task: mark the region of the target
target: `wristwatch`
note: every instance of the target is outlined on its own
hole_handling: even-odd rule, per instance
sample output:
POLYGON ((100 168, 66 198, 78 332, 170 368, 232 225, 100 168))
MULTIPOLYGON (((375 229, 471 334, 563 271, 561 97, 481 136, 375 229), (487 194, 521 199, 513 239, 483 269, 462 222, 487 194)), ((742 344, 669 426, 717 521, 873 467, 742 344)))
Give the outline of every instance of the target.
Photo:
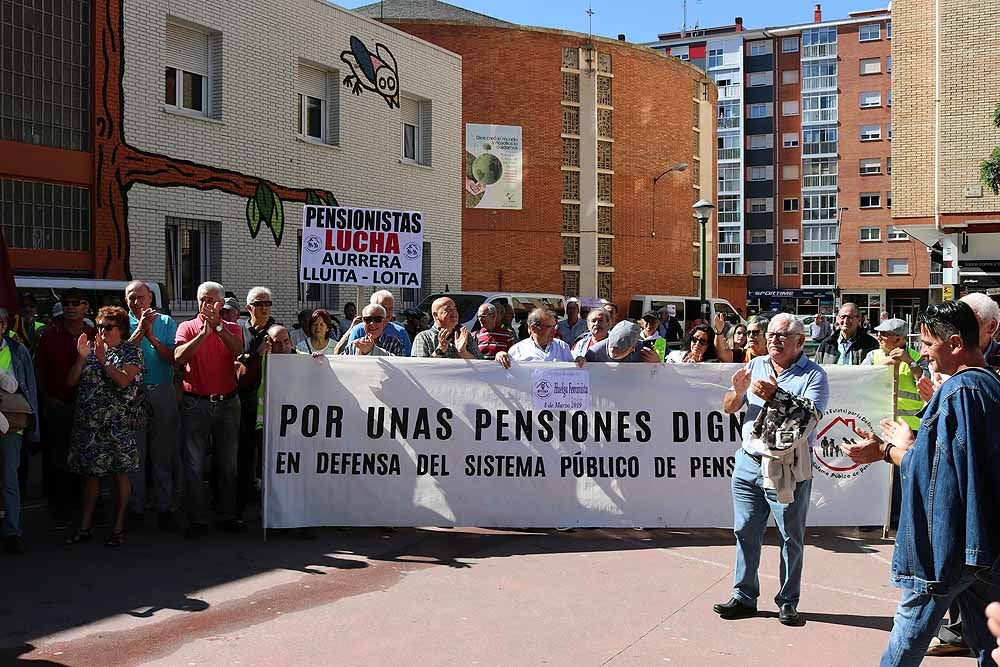
POLYGON ((221 322, 215 326, 214 329, 217 333, 221 333, 224 328, 224 326, 221 322))
POLYGON ((908 365, 911 369, 915 369, 921 367, 920 363, 917 361, 911 361, 908 365))

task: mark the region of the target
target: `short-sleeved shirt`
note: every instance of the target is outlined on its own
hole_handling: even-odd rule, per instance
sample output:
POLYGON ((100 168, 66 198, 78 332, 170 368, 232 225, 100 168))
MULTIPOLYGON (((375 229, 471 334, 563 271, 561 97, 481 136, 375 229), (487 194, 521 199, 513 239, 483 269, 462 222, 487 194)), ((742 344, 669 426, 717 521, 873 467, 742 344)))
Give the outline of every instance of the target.
MULTIPOLYGON (((186 392, 201 395, 228 394, 236 390, 237 386, 234 367, 235 358, 217 333, 212 332, 203 342, 195 354, 190 357, 184 368, 183 388, 186 392)), ((175 339, 177 346, 189 342, 197 336, 203 325, 203 320, 200 316, 182 323, 177 328, 175 339)), ((230 333, 242 342, 242 332, 239 324, 221 321, 230 333)))
POLYGON ((492 330, 487 330, 483 328, 476 333, 477 344, 482 358, 487 359, 494 359, 497 353, 503 351, 508 351, 516 342, 512 333, 503 328, 499 328, 492 330))
MULTIPOLYGON (((57 317, 43 329, 36 353, 36 364, 41 376, 40 381, 48 395, 63 401, 73 401, 77 394, 77 385, 67 385, 67 378, 78 357, 76 342, 78 337, 68 330, 62 317, 57 317)), ((83 332, 92 341, 96 332, 92 326, 83 324, 83 332)))
POLYGON ((554 361, 565 362, 572 362, 574 359, 569 347, 564 341, 555 338, 544 348, 540 347, 533 339, 529 337, 511 347, 508 353, 512 360, 523 363, 528 362, 550 362, 554 361))
MULTIPOLYGON (((389 336, 400 340, 402 353, 394 356, 411 356, 412 343, 404 327, 394 322, 390 321, 385 328, 380 339, 389 336)), ((366 336, 365 328, 362 322, 352 328, 348 340, 349 344, 358 339, 366 336)), ((392 350, 387 350, 392 354, 392 350)))
MULTIPOLYGON (((174 364, 163 359, 145 336, 140 343, 144 365, 143 383, 150 385, 169 384, 173 382, 174 364)), ((154 337, 166 346, 173 348, 178 325, 172 318, 163 314, 158 314, 152 327, 154 337)), ((130 313, 129 317, 130 325, 130 337, 138 325, 138 320, 130 313)))
POLYGON ((570 344, 574 341, 581 335, 587 331, 587 321, 583 318, 578 318, 575 324, 570 325, 568 318, 564 318, 557 323, 557 334, 562 340, 570 344))

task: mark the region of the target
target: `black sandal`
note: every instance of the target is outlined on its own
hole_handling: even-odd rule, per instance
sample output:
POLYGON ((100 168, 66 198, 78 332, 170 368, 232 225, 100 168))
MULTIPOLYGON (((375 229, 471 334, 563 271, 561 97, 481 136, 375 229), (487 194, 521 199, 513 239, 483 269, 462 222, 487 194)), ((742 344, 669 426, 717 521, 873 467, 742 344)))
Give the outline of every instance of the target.
POLYGON ((118 547, 123 545, 125 541, 125 530, 118 530, 113 532, 112 532, 108 539, 105 543, 105 546, 112 547, 118 547))
POLYGON ((93 536, 92 529, 79 529, 72 535, 65 540, 64 545, 72 545, 91 540, 93 536))

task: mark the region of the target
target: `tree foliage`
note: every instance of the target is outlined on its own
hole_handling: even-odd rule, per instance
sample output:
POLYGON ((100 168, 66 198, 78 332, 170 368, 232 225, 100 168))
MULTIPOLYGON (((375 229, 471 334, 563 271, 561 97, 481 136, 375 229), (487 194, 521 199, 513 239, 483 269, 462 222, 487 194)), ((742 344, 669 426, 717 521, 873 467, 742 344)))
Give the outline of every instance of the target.
MULTIPOLYGON (((1000 195, 1000 146, 996 146, 993 150, 989 158, 982 161, 980 165, 980 178, 982 183, 987 187, 996 195, 1000 195)), ((992 122, 995 127, 1000 128, 1000 103, 998 103, 993 112, 992 117, 992 122)))

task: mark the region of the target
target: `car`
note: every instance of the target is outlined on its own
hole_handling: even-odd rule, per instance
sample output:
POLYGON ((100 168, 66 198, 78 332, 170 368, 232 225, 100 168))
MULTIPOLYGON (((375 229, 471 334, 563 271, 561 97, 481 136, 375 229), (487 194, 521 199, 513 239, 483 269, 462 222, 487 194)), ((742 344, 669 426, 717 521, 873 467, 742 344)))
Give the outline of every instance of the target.
POLYGON ((495 304, 500 301, 513 309, 515 320, 522 321, 530 310, 536 307, 545 307, 555 312, 557 319, 562 318, 565 312, 565 300, 563 295, 538 293, 502 292, 482 292, 461 291, 457 292, 440 292, 429 295, 415 308, 428 314, 432 323, 431 305, 437 298, 448 297, 454 301, 459 312, 459 322, 471 330, 477 329, 477 315, 479 307, 485 303, 495 304))
MULTIPOLYGON (((117 306, 126 307, 124 294, 128 281, 65 277, 15 275, 15 284, 19 295, 30 294, 35 298, 39 317, 43 320, 48 320, 52 315, 53 306, 59 302, 62 294, 71 288, 82 290, 88 296, 89 308, 86 317, 92 320, 102 306, 117 306)), ((150 281, 149 285, 153 295, 153 307, 162 313, 169 315, 169 306, 163 300, 164 286, 150 281)))

